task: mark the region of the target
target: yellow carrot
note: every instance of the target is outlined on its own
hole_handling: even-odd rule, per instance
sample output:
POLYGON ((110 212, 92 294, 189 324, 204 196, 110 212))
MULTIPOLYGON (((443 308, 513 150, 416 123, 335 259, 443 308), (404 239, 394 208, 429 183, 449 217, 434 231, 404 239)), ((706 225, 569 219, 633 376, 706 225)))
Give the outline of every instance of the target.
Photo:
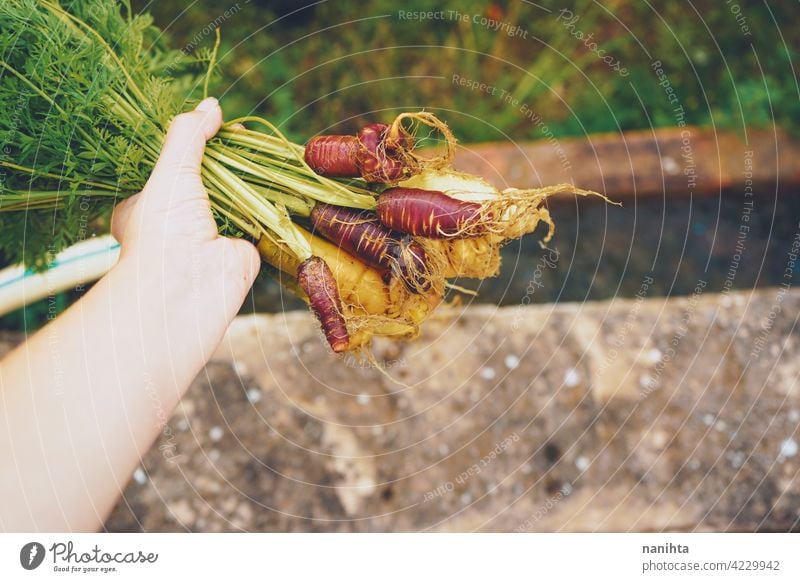
MULTIPOLYGON (((336 282, 350 339, 348 349, 353 350, 368 344, 374 335, 410 338, 418 333, 419 325, 433 310, 441 300, 441 294, 433 291, 426 293, 410 293, 404 284, 396 279, 387 284, 379 271, 367 265, 333 244, 303 229, 299 229, 311 247, 313 255, 322 259, 328 265, 336 282)), ((278 243, 264 236, 257 245, 263 260, 292 277, 296 275, 300 262, 293 254, 287 251, 278 243)))

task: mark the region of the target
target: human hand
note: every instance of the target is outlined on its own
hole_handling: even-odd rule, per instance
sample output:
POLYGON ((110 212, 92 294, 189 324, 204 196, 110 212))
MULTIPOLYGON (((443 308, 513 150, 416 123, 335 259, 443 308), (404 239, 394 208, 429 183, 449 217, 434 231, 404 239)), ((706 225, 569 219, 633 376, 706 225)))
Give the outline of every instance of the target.
POLYGON ((210 335, 220 338, 243 302, 259 270, 260 260, 255 247, 247 241, 220 236, 211 212, 209 198, 201 179, 200 171, 205 142, 216 134, 222 123, 222 112, 216 99, 208 98, 200 103, 194 111, 176 116, 170 127, 159 159, 143 191, 116 206, 112 219, 112 234, 121 244, 119 267, 137 280, 163 290, 162 298, 171 309, 173 300, 179 303, 182 312, 189 302, 194 304, 193 320, 201 316, 210 335))
POLYGON ((192 112, 178 116, 170 127, 161 156, 143 191, 117 206, 112 218, 112 232, 122 245, 119 262, 83 298, 4 359, 0 368, 0 413, 6 420, 6 429, 0 435, 0 467, 16 467, 15 471, 0 470, 0 531, 96 531, 109 515, 125 483, 166 424, 174 408, 213 353, 243 301, 259 269, 258 253, 249 242, 219 237, 199 171, 206 141, 221 127, 222 115, 217 100, 205 100, 192 112), (58 480, 42 478, 42 466, 58 480))

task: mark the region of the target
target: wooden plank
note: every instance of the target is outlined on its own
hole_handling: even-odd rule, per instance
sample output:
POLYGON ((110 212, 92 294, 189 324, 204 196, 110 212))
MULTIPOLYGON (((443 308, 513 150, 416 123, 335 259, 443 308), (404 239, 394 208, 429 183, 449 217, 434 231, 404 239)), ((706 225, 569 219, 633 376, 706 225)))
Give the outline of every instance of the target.
POLYGON ((676 195, 715 195, 724 190, 743 190, 751 179, 753 189, 786 190, 800 186, 800 142, 781 129, 748 130, 747 139, 732 132, 717 132, 708 128, 686 127, 591 135, 585 138, 516 143, 490 143, 460 146, 455 166, 460 170, 480 175, 500 187, 531 187, 570 181, 577 186, 602 192, 618 197, 676 195))

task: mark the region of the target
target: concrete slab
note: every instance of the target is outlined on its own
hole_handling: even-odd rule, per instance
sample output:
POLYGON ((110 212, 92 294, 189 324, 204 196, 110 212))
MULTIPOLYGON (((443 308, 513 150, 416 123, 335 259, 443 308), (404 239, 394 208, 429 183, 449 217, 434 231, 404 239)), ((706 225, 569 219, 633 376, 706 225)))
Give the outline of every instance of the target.
POLYGON ((238 317, 205 373, 198 378, 107 523, 108 530, 184 531, 523 531, 800 530, 800 406, 798 314, 800 291, 777 288, 725 295, 699 293, 691 297, 499 308, 482 306, 440 313, 415 343, 378 343, 374 362, 335 357, 326 350, 312 316, 302 312, 238 317))

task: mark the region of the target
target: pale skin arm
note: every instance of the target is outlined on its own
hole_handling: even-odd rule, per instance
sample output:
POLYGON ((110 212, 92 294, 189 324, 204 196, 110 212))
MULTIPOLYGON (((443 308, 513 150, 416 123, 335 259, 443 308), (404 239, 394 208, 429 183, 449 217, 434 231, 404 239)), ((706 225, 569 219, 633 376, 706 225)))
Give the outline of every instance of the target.
POLYGON ((101 527, 133 472, 162 429, 171 412, 209 358, 243 302, 260 266, 257 251, 249 242, 219 237, 199 171, 205 142, 219 130, 223 116, 215 99, 203 101, 194 112, 178 116, 171 126, 161 157, 143 191, 115 208, 112 231, 122 246, 119 263, 85 295, 82 299, 0 362, 0 531, 93 531, 101 527))

